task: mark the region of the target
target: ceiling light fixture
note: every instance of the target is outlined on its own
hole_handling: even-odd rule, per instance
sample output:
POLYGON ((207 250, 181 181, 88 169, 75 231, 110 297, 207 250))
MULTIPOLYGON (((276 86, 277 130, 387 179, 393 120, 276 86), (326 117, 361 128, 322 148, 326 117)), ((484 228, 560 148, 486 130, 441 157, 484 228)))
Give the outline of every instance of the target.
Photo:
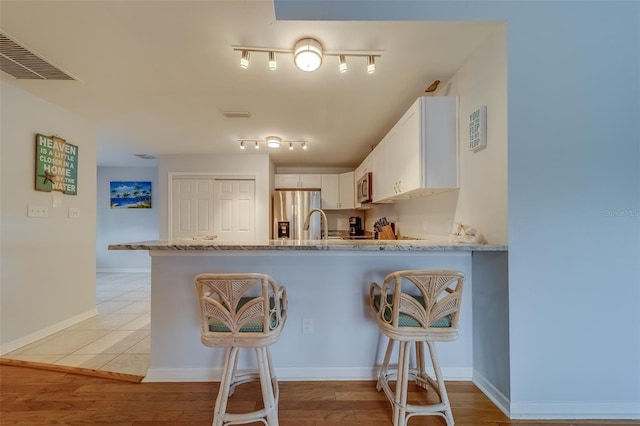
POLYGON ((249 65, 249 51, 247 50, 242 50, 240 65, 242 69, 247 69, 249 65))
POLYGON ((272 70, 276 70, 277 68, 277 63, 275 55, 275 52, 271 51, 269 53, 269 69, 272 70))
POLYGON ((345 55, 339 55, 339 69, 340 73, 344 73, 346 72, 348 68, 345 55))
POLYGON ((307 150, 308 146, 304 140, 291 140, 283 141, 281 137, 275 136, 269 136, 264 139, 260 139, 248 138, 238 139, 240 149, 244 150, 246 146, 245 143, 253 143, 256 150, 260 149, 260 144, 265 144, 268 148, 277 149, 284 143, 288 144, 289 150, 293 150, 295 145, 299 143, 303 150, 307 150))
POLYGON ((310 38, 306 38, 298 41, 294 48, 294 62, 297 67, 302 70, 308 72, 314 71, 318 69, 322 63, 322 45, 317 40, 310 38))
POLYGON ((367 63, 367 71, 370 75, 371 74, 375 72, 375 61, 374 56, 368 56, 367 63))
POLYGON ((378 50, 360 51, 325 51, 322 45, 317 39, 308 37, 298 40, 295 44, 293 49, 266 47, 240 46, 232 46, 233 50, 241 52, 241 68, 248 68, 249 64, 249 53, 259 53, 268 55, 268 65, 270 70, 277 70, 276 54, 292 54, 296 67, 306 72, 316 71, 322 64, 324 56, 333 56, 338 57, 339 65, 339 70, 342 74, 348 70, 347 57, 357 57, 366 58, 367 62, 367 72, 372 74, 375 70, 375 57, 381 57, 382 51, 378 50))
POLYGON ((270 136, 266 138, 267 146, 270 148, 279 148, 281 144, 281 138, 280 138, 276 136, 270 136))

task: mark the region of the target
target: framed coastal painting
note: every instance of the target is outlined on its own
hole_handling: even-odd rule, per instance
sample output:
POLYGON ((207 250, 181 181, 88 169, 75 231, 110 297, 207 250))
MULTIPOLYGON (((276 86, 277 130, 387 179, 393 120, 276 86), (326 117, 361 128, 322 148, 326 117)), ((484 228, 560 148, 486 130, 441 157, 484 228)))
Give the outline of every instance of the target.
POLYGON ((139 181, 110 181, 110 200, 111 208, 123 209, 140 208, 151 208, 152 195, 151 188, 151 182, 139 181))

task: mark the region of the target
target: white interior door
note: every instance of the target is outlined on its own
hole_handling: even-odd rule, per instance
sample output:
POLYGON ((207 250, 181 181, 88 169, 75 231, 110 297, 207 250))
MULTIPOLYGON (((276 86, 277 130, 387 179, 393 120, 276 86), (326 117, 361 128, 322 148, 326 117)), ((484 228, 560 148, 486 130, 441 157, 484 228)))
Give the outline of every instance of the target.
POLYGON ((171 238, 178 239, 190 238, 200 236, 211 236, 215 234, 213 221, 214 215, 214 186, 215 180, 212 178, 174 178, 172 182, 172 199, 171 238))
POLYGON ((240 242, 253 242, 255 238, 255 180, 216 180, 215 187, 215 211, 216 213, 214 229, 217 236, 217 240, 223 241, 240 242))

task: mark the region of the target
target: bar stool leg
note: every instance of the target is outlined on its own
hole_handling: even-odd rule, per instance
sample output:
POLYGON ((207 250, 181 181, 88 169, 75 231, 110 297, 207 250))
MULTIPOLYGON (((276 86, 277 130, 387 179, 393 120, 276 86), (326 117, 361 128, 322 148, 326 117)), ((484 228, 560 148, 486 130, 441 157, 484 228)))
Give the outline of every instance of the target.
POLYGON ((270 349, 269 347, 266 347, 267 358, 272 385, 276 407, 276 413, 279 402, 279 386, 273 365, 270 349))
POLYGON ((424 342, 420 341, 415 341, 417 367, 416 382, 417 385, 426 390, 428 390, 428 383, 426 371, 425 366, 425 355, 424 342))
POLYGON ((277 405, 274 398, 273 384, 272 381, 271 370, 268 364, 268 349, 265 347, 256 348, 256 350, 258 361, 259 371, 264 407, 266 411, 266 418, 269 426, 279 426, 277 411, 277 405))
POLYGON ((405 426, 406 407, 408 378, 409 356, 410 352, 409 347, 409 343, 405 341, 401 341, 399 350, 398 367, 394 403, 394 413, 393 426, 405 426))
POLYGON ((444 407, 443 409, 446 421, 448 426, 454 426, 454 421, 453 416, 448 397, 448 394, 446 390, 445 384, 439 364, 436 350, 434 342, 426 341, 428 346, 432 362, 435 373, 438 386, 438 392, 442 403, 444 407))
POLYGON ((238 348, 234 347, 226 348, 225 362, 214 410, 214 416, 212 426, 223 426, 227 403, 230 392, 231 383, 232 383, 237 361, 237 356, 238 348))
POLYGON ((376 390, 379 391, 382 389, 382 381, 386 379, 384 378, 387 373, 388 367, 395 342, 392 338, 388 338, 388 344, 386 350, 384 359, 378 375, 378 380, 376 386, 376 390))

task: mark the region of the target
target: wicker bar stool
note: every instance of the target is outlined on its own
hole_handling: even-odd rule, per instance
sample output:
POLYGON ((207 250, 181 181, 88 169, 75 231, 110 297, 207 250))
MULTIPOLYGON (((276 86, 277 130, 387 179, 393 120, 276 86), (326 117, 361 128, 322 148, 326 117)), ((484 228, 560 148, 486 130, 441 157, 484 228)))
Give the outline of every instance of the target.
POLYGON ((201 321, 201 341, 205 346, 226 348, 224 366, 218 394, 215 405, 212 426, 220 426, 234 424, 242 424, 260 421, 268 426, 278 426, 278 409, 279 389, 270 354, 269 346, 278 340, 286 319, 286 289, 278 284, 268 275, 256 273, 207 273, 196 276, 195 282, 200 305, 201 321), (243 413, 226 413, 228 398, 232 395, 236 385, 259 379, 261 386, 264 408, 255 411, 243 413), (257 354, 258 366, 258 373, 236 374, 239 348, 253 348, 257 354))
POLYGON ((372 282, 370 289, 370 311, 382 333, 387 336, 389 340, 383 363, 378 375, 377 390, 383 390, 393 406, 393 426, 406 426, 409 418, 418 415, 435 415, 443 417, 449 426, 455 425, 434 342, 456 340, 458 335, 458 322, 464 278, 462 272, 447 270, 406 270, 394 272, 386 276, 382 286, 372 282), (417 385, 427 390, 432 389, 436 392, 439 402, 428 405, 417 405, 407 404, 407 386, 409 380, 415 380, 417 385), (399 342, 398 370, 389 369, 389 363, 396 341, 399 342), (428 349, 435 374, 435 379, 425 371, 425 342, 428 349), (409 368, 410 342, 415 343, 417 369, 409 368), (395 388, 390 387, 390 381, 395 381, 395 388))

